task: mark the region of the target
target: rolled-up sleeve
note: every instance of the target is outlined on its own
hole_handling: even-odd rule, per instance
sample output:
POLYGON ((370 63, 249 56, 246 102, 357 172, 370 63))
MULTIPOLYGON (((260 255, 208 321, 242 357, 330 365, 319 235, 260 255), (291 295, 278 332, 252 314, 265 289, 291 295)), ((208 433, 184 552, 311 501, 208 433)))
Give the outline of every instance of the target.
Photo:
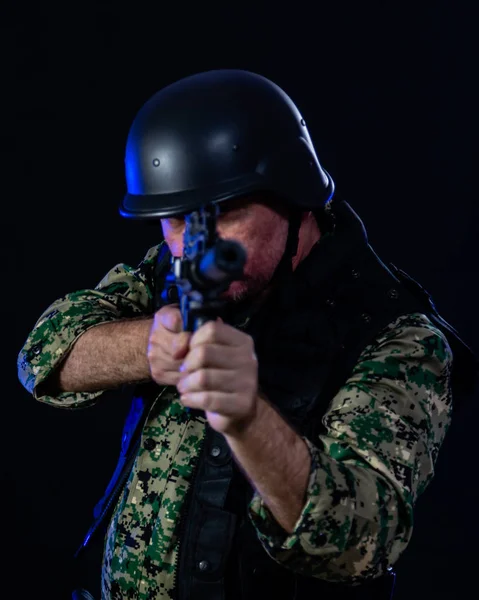
POLYGON ((66 392, 53 396, 38 394, 39 386, 48 378, 64 359, 76 341, 85 331, 97 325, 121 319, 137 318, 151 313, 152 299, 152 288, 150 274, 158 256, 159 246, 151 248, 137 269, 124 264, 119 264, 109 271, 94 289, 77 291, 55 301, 44 311, 32 329, 19 353, 17 362, 18 376, 21 383, 37 400, 65 408, 74 408, 91 403, 105 391, 73 393, 66 392))
POLYGON ((280 527, 259 495, 255 494, 249 506, 249 516, 265 549, 272 558, 298 573, 331 581, 355 584, 384 574, 397 560, 408 544, 412 534, 414 503, 433 477, 435 461, 451 420, 452 397, 450 383, 452 352, 445 337, 425 315, 415 314, 401 317, 391 324, 362 353, 350 377, 331 402, 322 420, 325 432, 314 444, 305 438, 311 457, 310 476, 303 509, 292 533, 288 534, 280 527))

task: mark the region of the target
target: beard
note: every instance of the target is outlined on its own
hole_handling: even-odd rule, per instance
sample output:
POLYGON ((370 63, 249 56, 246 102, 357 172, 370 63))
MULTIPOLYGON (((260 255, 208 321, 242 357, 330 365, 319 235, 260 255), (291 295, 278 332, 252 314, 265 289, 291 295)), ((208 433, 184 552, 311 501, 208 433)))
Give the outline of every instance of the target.
POLYGON ((224 302, 220 315, 225 322, 233 325, 237 325, 243 322, 246 318, 251 316, 258 312, 264 304, 273 288, 273 274, 270 276, 262 275, 250 276, 246 276, 243 280, 233 281, 227 290, 220 295, 220 299, 224 302))
POLYGON ((229 304, 235 305, 254 300, 266 292, 271 282, 271 277, 261 276, 252 277, 247 275, 244 279, 233 281, 227 290, 220 295, 221 299, 225 301, 229 304))

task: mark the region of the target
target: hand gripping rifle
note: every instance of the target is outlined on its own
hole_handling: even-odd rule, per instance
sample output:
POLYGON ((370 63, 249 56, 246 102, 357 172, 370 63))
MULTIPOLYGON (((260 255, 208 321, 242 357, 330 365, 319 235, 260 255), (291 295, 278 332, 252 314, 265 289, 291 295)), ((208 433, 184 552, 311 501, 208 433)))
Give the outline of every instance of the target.
POLYGON ((174 296, 175 287, 178 295, 184 330, 194 332, 205 323, 216 319, 224 303, 220 298, 221 293, 227 290, 232 282, 243 278, 243 271, 246 260, 246 251, 240 243, 220 238, 216 230, 219 209, 217 205, 207 204, 185 216, 184 250, 182 257, 171 257, 172 268, 166 278, 162 298, 165 302, 174 296))

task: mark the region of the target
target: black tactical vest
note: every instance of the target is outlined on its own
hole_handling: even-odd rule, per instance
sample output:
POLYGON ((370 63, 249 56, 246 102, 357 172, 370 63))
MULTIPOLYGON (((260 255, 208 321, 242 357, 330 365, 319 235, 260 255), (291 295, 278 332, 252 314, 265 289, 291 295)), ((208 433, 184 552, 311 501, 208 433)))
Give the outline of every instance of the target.
MULTIPOLYGON (((333 235, 323 238, 274 297, 249 323, 246 330, 253 337, 258 358, 260 388, 297 431, 315 444, 322 429, 321 419, 334 395, 349 376, 361 352, 388 324, 401 315, 416 312, 426 314, 447 334, 454 349, 462 344, 450 326, 437 315, 428 294, 404 273, 384 265, 370 247, 361 221, 345 202, 336 208, 336 229, 333 235)), ((181 526, 177 599, 182 600, 254 600, 258 599, 293 600, 320 598, 324 600, 388 600, 392 595, 395 573, 385 569, 385 575, 369 583, 355 587, 330 583, 314 578, 297 575, 271 559, 261 545, 245 511, 254 491, 236 466, 224 437, 207 426, 207 434, 185 506, 187 512, 181 526)), ((468 349, 464 346, 461 352, 468 357, 468 349)))

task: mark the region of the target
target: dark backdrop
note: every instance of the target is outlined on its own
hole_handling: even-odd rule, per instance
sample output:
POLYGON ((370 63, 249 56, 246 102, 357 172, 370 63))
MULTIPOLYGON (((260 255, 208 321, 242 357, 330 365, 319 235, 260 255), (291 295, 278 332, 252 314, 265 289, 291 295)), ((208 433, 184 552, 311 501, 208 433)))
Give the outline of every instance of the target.
MULTIPOLYGON (((261 4, 225 3, 215 8, 179 2, 174 9, 160 1, 147 8, 122 8, 113 2, 46 4, 2 3, 0 27, 2 50, 2 219, 3 321, 6 327, 2 424, 1 536, 3 556, 1 584, 17 588, 9 597, 29 598, 37 587, 43 590, 39 597, 63 598, 69 558, 89 523, 90 512, 115 462, 126 403, 113 395, 89 410, 68 412, 37 404, 16 380, 16 355, 38 316, 52 301, 66 292, 94 285, 117 262, 136 264, 160 237, 156 229, 120 219, 116 209, 124 191, 123 154, 128 129, 138 109, 159 88, 183 76, 213 68, 245 68, 272 78, 294 98, 306 120, 321 160, 334 177, 339 191, 363 218, 373 246, 385 261, 392 261, 418 279, 432 293, 443 316, 458 327, 467 343, 478 349, 476 262, 478 254, 477 133, 477 51, 473 2, 439 1, 322 3, 261 4)), ((479 535, 476 448, 478 406, 475 397, 456 420, 439 457, 436 478, 418 504, 415 534, 408 550, 399 563, 398 599, 464 598, 474 594, 479 535)))

